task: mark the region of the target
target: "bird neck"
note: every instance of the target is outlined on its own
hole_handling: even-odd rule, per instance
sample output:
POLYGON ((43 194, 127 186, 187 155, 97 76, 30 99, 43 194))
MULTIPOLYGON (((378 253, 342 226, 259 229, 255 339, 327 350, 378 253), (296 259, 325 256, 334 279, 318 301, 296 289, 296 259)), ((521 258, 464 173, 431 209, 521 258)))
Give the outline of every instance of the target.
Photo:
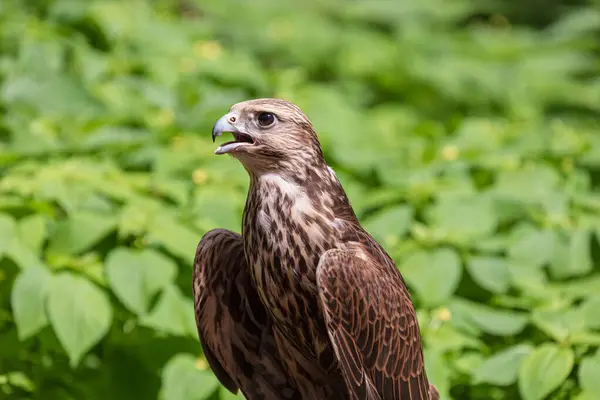
POLYGON ((310 219, 317 216, 323 220, 328 220, 332 223, 337 219, 354 222, 356 218, 346 194, 332 169, 323 162, 316 165, 304 165, 293 169, 284 169, 261 174, 251 174, 248 200, 253 204, 247 203, 246 212, 250 211, 249 206, 260 209, 269 214, 269 210, 280 210, 286 213, 294 213, 310 219))
POLYGON ((244 166, 250 177, 251 185, 254 184, 258 187, 261 183, 269 180, 275 176, 300 187, 308 187, 312 181, 327 181, 331 179, 330 174, 330 170, 321 154, 316 154, 311 151, 302 151, 281 159, 262 160, 261 162, 246 162, 244 166))

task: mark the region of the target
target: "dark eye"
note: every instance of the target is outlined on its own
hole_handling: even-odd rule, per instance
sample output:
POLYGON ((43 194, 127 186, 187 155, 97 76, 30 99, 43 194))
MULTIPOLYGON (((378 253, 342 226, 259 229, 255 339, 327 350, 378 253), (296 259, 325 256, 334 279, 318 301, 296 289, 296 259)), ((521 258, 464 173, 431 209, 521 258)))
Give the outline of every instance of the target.
POLYGON ((265 127, 272 125, 274 123, 275 119, 274 115, 270 113, 267 112, 263 112, 259 114, 257 119, 260 126, 265 127))

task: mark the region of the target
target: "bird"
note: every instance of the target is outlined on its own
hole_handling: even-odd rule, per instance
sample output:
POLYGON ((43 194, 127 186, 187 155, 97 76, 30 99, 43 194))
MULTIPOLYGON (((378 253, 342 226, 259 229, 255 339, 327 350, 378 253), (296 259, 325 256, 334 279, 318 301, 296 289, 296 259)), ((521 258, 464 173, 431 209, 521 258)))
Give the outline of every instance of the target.
POLYGON ((260 98, 234 104, 213 126, 212 139, 229 132, 235 139, 219 145, 213 153, 220 155, 227 154, 239 161, 249 175, 249 186, 241 224, 241 234, 221 228, 210 229, 200 240, 196 249, 192 279, 195 317, 201 347, 210 367, 221 384, 232 393, 242 393, 246 399, 419 400, 438 400, 439 392, 426 375, 420 330, 411 296, 399 270, 384 248, 362 227, 334 170, 327 164, 314 126, 298 106, 284 99, 260 98))

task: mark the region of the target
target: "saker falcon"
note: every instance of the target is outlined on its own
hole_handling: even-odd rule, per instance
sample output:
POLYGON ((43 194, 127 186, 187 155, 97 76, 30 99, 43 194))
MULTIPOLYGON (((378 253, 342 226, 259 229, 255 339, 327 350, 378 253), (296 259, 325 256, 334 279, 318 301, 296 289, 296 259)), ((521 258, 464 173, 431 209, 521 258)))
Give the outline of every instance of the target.
POLYGON ((409 292, 393 261, 380 245, 362 228, 336 175, 326 164, 317 136, 310 121, 296 105, 280 99, 256 99, 233 105, 228 113, 217 121, 212 132, 213 139, 225 132, 231 133, 234 140, 220 145, 214 153, 228 154, 239 160, 250 176, 249 190, 243 215, 242 234, 222 229, 214 229, 205 234, 197 247, 193 275, 196 323, 204 353, 211 368, 222 384, 232 392, 241 391, 248 400, 303 399, 433 400, 439 398, 436 388, 429 382, 425 371, 419 326, 409 292))

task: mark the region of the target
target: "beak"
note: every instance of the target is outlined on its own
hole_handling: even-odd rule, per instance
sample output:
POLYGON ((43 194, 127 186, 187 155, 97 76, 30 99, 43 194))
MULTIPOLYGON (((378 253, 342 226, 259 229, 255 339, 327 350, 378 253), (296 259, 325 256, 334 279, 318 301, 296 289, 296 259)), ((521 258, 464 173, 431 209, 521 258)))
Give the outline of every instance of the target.
POLYGON ((221 135, 225 132, 235 133, 239 130, 229 122, 230 116, 231 118, 230 114, 226 114, 217 121, 213 127, 212 132, 212 139, 214 143, 216 138, 216 137, 221 135))

